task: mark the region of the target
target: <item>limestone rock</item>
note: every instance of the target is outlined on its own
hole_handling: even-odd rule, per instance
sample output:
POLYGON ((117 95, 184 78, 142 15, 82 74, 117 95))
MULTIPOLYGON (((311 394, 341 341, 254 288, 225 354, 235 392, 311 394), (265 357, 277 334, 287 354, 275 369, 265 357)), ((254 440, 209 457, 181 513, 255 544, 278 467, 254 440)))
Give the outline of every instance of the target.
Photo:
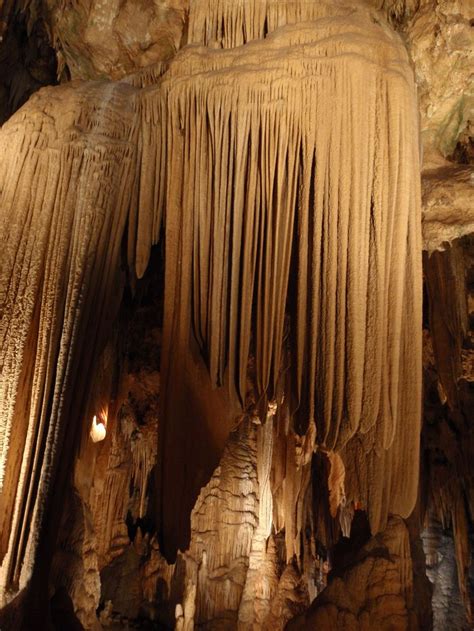
MULTIPOLYGON (((26 587, 34 570, 39 547, 49 546, 47 535, 40 536, 40 532, 54 533, 57 527, 45 527, 48 520, 57 520, 58 505, 62 504, 64 486, 85 411, 94 369, 107 334, 108 322, 116 316, 122 289, 120 269, 121 245, 133 192, 137 143, 133 141, 133 88, 127 85, 98 82, 46 89, 34 95, 27 105, 1 129, 0 174, 1 251, 0 256, 0 309, 2 316, 0 327, 0 451, 2 590, 26 587)), ((41 590, 48 586, 43 579, 37 578, 41 590)))
POLYGON ((447 244, 466 235, 474 233, 474 206, 472 202, 474 191, 474 170, 469 166, 463 166, 446 164, 437 168, 424 171, 422 179, 423 221, 423 248, 430 253, 436 250, 444 249, 447 244))
POLYGON ((294 619, 287 626, 287 630, 308 629, 317 629, 323 631, 363 631, 390 630, 405 631, 417 629, 413 611, 413 577, 408 532, 402 520, 395 518, 391 518, 384 533, 373 538, 362 550, 352 566, 330 580, 328 586, 314 602, 305 614, 294 619))
MULTIPOLYGON (((460 596, 472 620, 469 580, 474 496, 472 410, 472 242, 470 151, 469 8, 463 0, 380 0, 328 2, 297 0, 230 0, 76 1, 27 2, 32 25, 38 10, 56 48, 62 82, 71 74, 81 79, 39 92, 0 129, 0 539, 3 560, 0 575, 0 625, 22 630, 29 611, 47 627, 49 599, 54 623, 97 630, 102 625, 157 624, 180 629, 283 629, 289 619, 291 628, 417 629, 416 574, 424 569, 417 538, 423 517, 434 517, 452 529, 460 596), (425 396, 421 477, 419 485, 422 376, 422 246, 427 305, 424 316, 425 396), (421 191, 416 80, 420 96, 425 165, 421 191), (340 551, 351 547, 350 563, 340 551)), ((11 3, 3 3, 1 15, 12 15, 11 3)))
POLYGON ((73 78, 93 79, 102 78, 118 79, 131 72, 172 57, 180 47, 184 29, 187 6, 187 0, 156 0, 149 2, 142 0, 134 0, 103 2, 87 0, 71 3, 54 0, 48 0, 46 4, 55 44, 60 53, 61 61, 66 64, 73 78))
POLYGON ((427 167, 437 154, 447 157, 453 153, 459 138, 473 117, 474 100, 472 74, 474 43, 471 24, 474 15, 472 3, 467 0, 436 0, 432 1, 423 0, 407 27, 406 32, 409 48, 414 64, 419 93, 421 127, 427 167))

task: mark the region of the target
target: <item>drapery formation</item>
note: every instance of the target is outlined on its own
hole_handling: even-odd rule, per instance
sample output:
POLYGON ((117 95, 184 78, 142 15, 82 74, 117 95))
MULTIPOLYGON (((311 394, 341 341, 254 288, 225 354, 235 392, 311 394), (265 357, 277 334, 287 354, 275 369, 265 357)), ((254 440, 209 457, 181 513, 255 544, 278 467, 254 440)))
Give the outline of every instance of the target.
MULTIPOLYGON (((383 526, 390 511, 408 516, 416 499, 421 398, 421 284, 418 141, 415 89, 407 57, 400 40, 366 16, 354 14, 283 27, 263 40, 221 52, 193 46, 180 53, 159 85, 167 108, 165 142, 168 148, 166 247, 168 266, 165 306, 164 397, 169 376, 178 374, 172 367, 188 352, 190 335, 195 338, 206 361, 213 384, 236 383, 241 399, 245 399, 249 355, 255 356, 258 391, 273 398, 281 370, 285 318, 290 317, 293 383, 289 396, 303 428, 316 423, 316 443, 326 450, 346 450, 348 495, 369 509, 373 531, 383 526)), ((156 99, 152 91, 144 97, 148 108, 156 99)))
POLYGON ((71 447, 85 401, 97 352, 119 299, 120 245, 128 225, 128 258, 140 278, 147 267, 151 246, 158 241, 164 217, 166 270, 160 473, 159 497, 163 538, 175 547, 186 543, 178 528, 187 517, 203 481, 212 472, 241 402, 245 405, 249 359, 255 360, 257 394, 273 399, 281 376, 284 333, 289 322, 291 377, 285 396, 302 432, 307 430, 322 449, 340 452, 345 463, 346 497, 368 508, 373 531, 383 527, 390 512, 408 516, 416 499, 421 391, 421 261, 417 116, 412 71, 400 40, 368 13, 336 7, 337 16, 326 17, 327 5, 315 11, 313 3, 261 3, 261 20, 246 20, 244 9, 253 2, 226 6, 226 15, 199 17, 205 9, 192 5, 190 41, 221 44, 228 51, 193 45, 180 52, 160 79, 163 68, 120 84, 86 84, 78 89, 59 88, 40 94, 3 128, 0 137, 0 204, 2 236, 0 302, 0 436, 4 583, 17 583, 25 559, 33 560, 38 531, 54 472, 71 447), (275 29, 265 40, 240 45, 275 29))
POLYGON ((196 43, 211 47, 234 48, 255 40, 260 40, 280 27, 312 21, 329 16, 342 15, 348 15, 358 10, 349 2, 343 1, 330 2, 307 0, 190 0, 190 21, 188 38, 190 43, 196 43))
POLYGON ((134 89, 123 84, 92 83, 83 86, 48 89, 37 95, 2 129, 0 137, 0 195, 1 229, 0 274, 0 490, 2 586, 25 586, 33 568, 40 529, 49 506, 57 469, 66 469, 74 454, 72 447, 85 406, 95 361, 111 319, 115 317, 121 296, 120 285, 121 243, 131 201, 135 174, 136 146, 132 134, 133 112, 130 101, 134 89))

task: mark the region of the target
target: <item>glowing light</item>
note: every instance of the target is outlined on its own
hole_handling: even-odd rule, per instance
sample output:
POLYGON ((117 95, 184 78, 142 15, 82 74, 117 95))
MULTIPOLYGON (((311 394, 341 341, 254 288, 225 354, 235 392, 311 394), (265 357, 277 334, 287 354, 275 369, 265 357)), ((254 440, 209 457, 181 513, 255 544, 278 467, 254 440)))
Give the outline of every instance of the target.
POLYGON ((104 440, 106 436, 106 419, 104 419, 105 422, 102 422, 102 418, 98 423, 97 421, 97 417, 98 416, 94 415, 90 432, 90 436, 93 442, 96 443, 104 440))

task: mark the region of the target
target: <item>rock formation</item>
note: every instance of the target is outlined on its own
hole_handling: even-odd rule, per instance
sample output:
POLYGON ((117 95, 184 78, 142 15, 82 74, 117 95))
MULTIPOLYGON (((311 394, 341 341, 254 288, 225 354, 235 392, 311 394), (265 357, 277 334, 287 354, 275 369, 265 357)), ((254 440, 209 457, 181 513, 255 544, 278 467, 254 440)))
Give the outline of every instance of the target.
POLYGON ((24 0, 0 3, 0 66, 16 68, 0 89, 0 112, 7 121, 0 131, 0 628, 5 629, 146 628, 207 629, 429 629, 450 618, 439 594, 446 575, 436 571, 438 548, 451 540, 457 570, 455 584, 467 626, 473 622, 472 553, 474 503, 472 477, 473 284, 471 139, 470 20, 468 3, 436 1, 207 0, 103 3, 24 0), (433 606, 427 573, 435 583, 433 606))

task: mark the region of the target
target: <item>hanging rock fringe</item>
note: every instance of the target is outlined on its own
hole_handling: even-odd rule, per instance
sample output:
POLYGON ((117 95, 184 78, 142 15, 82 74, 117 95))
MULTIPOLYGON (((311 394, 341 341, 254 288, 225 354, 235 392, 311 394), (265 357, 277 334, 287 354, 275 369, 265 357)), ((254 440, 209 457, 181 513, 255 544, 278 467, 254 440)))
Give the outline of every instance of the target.
POLYGON ((321 1, 309 0, 190 0, 190 21, 188 39, 189 43, 197 43, 212 47, 234 48, 254 40, 262 39, 270 33, 283 26, 316 20, 323 17, 338 15, 350 15, 355 9, 351 7, 350 3, 337 0, 330 3, 321 1))
MULTIPOLYGON (((226 372, 244 400, 249 353, 255 353, 259 391, 272 395, 279 377, 285 312, 292 316, 294 393, 304 427, 316 423, 318 445, 338 452, 355 436, 365 472, 358 492, 368 502, 372 484, 383 497, 371 523, 375 531, 384 523, 389 509, 407 516, 416 498, 421 396, 421 261, 418 138, 415 89, 406 53, 398 37, 363 13, 281 28, 266 38, 232 50, 211 51, 198 47, 185 48, 174 60, 160 86, 167 113, 167 119, 166 144, 168 148, 166 246, 168 272, 165 302, 164 380, 169 366, 188 350, 190 330, 199 344, 215 387, 223 383, 226 372), (380 486, 375 478, 384 462, 387 467, 380 486)), ((152 89, 144 98, 145 113, 158 101, 152 89)))
POLYGON ((26 585, 33 567, 40 529, 51 497, 51 484, 58 466, 58 456, 72 458, 75 432, 86 402, 90 378, 110 318, 114 317, 121 297, 119 277, 121 244, 134 186, 137 142, 132 137, 133 110, 130 103, 134 89, 124 84, 97 82, 80 86, 46 89, 37 94, 2 128, 0 136, 0 215, 1 219, 0 282, 0 480, 1 585, 9 587, 26 585))
MULTIPOLYGON (((259 394, 273 396, 281 369, 285 318, 291 317, 293 392, 286 393, 310 437, 315 430, 317 445, 340 454, 344 462, 346 502, 357 501, 368 509, 373 531, 383 528, 389 512, 408 516, 415 502, 418 473, 421 385, 421 245, 417 115, 412 71, 400 40, 369 13, 335 6, 336 17, 325 17, 329 4, 238 1, 192 4, 190 40, 235 49, 219 50, 190 45, 177 55, 163 76, 161 65, 127 82, 75 84, 41 91, 0 130, 0 455, 2 585, 26 585, 34 562, 40 528, 51 494, 51 482, 65 453, 73 454, 74 434, 86 401, 94 362, 119 301, 120 246, 127 225, 129 261, 140 278, 147 267, 151 246, 158 241, 163 218, 166 228, 166 279, 162 369, 164 422, 168 428, 180 424, 173 397, 183 396, 179 386, 170 387, 196 344, 205 359, 213 386, 226 383, 245 401, 249 355, 254 354, 259 394), (270 33, 266 39, 239 45, 270 33)), ((159 448, 179 449, 184 430, 159 448)), ((213 407, 215 426, 221 420, 213 407)))

